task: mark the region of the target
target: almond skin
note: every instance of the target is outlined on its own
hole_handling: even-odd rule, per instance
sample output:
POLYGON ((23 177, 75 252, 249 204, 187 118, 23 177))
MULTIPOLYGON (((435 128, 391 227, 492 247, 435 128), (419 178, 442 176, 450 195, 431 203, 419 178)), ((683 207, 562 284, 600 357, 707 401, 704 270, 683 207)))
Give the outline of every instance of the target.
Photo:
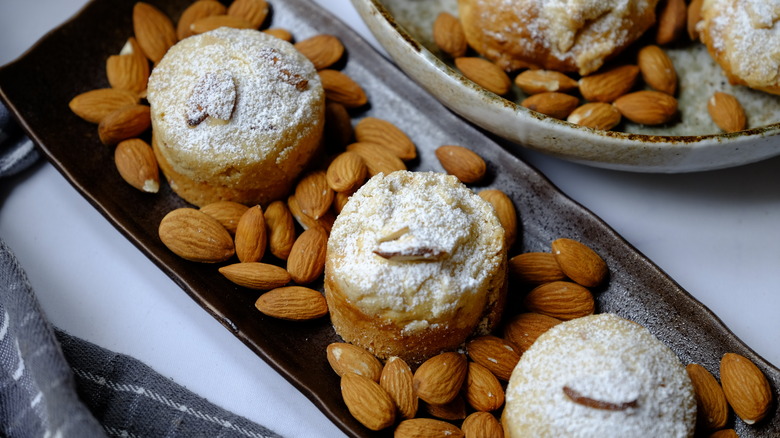
POLYGON ((459 395, 450 402, 442 405, 437 405, 425 403, 424 408, 428 415, 445 420, 456 421, 465 419, 466 415, 466 403, 463 396, 459 395))
POLYGON ((362 158, 356 152, 345 151, 337 156, 331 163, 327 169, 326 178, 328 186, 336 192, 354 192, 364 183, 367 176, 367 168, 362 158))
POLYGON ((432 31, 434 42, 440 50, 452 58, 462 57, 466 52, 468 47, 464 31, 460 21, 453 15, 447 12, 440 12, 434 22, 432 31))
POLYGON ((368 378, 352 373, 346 373, 341 379, 341 391, 345 404, 354 418, 369 429, 376 431, 386 428, 393 424, 395 420, 395 407, 392 400, 385 390, 376 382, 368 378))
POLYGON ((566 276, 561 269, 552 253, 540 252, 529 252, 520 254, 511 258, 508 263, 508 268, 513 278, 523 283, 537 285, 553 281, 564 280, 566 276))
POLYGON ((393 356, 387 360, 382 370, 379 381, 380 385, 385 389, 394 401, 401 418, 406 419, 414 418, 418 409, 418 398, 414 389, 412 370, 404 360, 398 357, 393 356))
POLYGON ((157 193, 160 186, 159 171, 155 155, 151 147, 145 141, 138 139, 129 139, 120 142, 115 150, 114 158, 116 167, 123 179, 132 186, 139 190, 149 193, 157 193))
POLYGON ((353 139, 354 130, 352 124, 352 119, 345 106, 339 103, 330 101, 326 102, 325 117, 324 137, 327 141, 328 145, 332 145, 340 150, 346 147, 353 139))
POLYGON ((696 27, 701 19, 701 9, 703 0, 692 0, 688 6, 687 15, 687 30, 689 37, 693 42, 699 40, 699 33, 696 27))
POLYGON ((753 424, 761 421, 770 413, 773 399, 772 391, 766 378, 759 368, 751 361, 744 356, 734 353, 727 353, 721 358, 720 369, 720 375, 723 391, 729 404, 737 415, 747 424, 753 424))
POLYGON ((466 400, 472 408, 478 411, 493 411, 499 409, 504 403, 504 391, 500 382, 496 376, 489 370, 485 367, 475 362, 470 362, 465 385, 465 394, 466 400))
POLYGON ((737 132, 745 129, 747 123, 745 113, 743 108, 739 101, 731 94, 720 92, 715 92, 712 97, 708 100, 708 111, 712 119, 720 129, 726 132, 737 132))
POLYGON ((272 317, 285 320, 296 321, 308 320, 320 318, 328 314, 328 308, 324 296, 318 291, 300 286, 287 286, 270 290, 259 297, 255 303, 255 307, 264 314, 272 317))
POLYGON ((194 34, 191 29, 191 25, 199 19, 214 15, 225 15, 228 9, 220 2, 212 0, 200 0, 193 3, 182 12, 177 24, 177 39, 182 40, 194 34))
POLYGON ((500 96, 506 94, 510 90, 512 83, 508 75, 499 67, 495 64, 483 58, 477 57, 457 57, 454 62, 456 67, 462 72, 464 76, 491 92, 500 96))
POLYGON ((426 418, 406 419, 398 424, 394 432, 394 438, 439 438, 443 437, 452 438, 464 438, 465 435, 461 429, 445 421, 426 418))
POLYGON ((603 102, 592 102, 581 105, 577 108, 567 117, 567 121, 571 123, 590 128, 609 131, 619 124, 622 118, 621 114, 613 105, 603 102))
POLYGON ((697 402, 697 430, 704 430, 711 431, 721 429, 725 427, 728 420, 728 405, 721 386, 712 374, 699 364, 690 364, 686 366, 686 370, 693 384, 695 394, 697 402))
POLYGON ((248 208, 240 218, 236 228, 235 239, 235 244, 236 254, 241 262, 257 262, 261 260, 265 253, 267 242, 266 226, 262 209, 259 205, 248 208))
POLYGON ((635 65, 624 65, 599 73, 586 76, 579 80, 579 89, 584 99, 591 102, 604 102, 611 103, 619 97, 629 92, 634 86, 639 73, 639 67, 635 65))
POLYGON ((404 161, 408 161, 417 158, 416 146, 407 135, 394 124, 385 120, 372 117, 365 117, 358 122, 354 129, 355 138, 359 142, 365 142, 379 144, 385 147, 400 159, 404 161))
POLYGON ((102 143, 108 145, 113 145, 123 140, 139 136, 151 127, 150 109, 149 105, 135 104, 125 106, 118 109, 105 116, 99 124, 98 129, 99 137, 102 143))
POLYGON ((263 32, 288 42, 292 42, 293 38, 291 32, 286 29, 280 28, 271 28, 261 31, 263 32))
POLYGON ((490 370, 499 380, 508 381, 516 365, 520 358, 520 355, 511 344, 500 338, 490 335, 484 335, 473 339, 466 344, 469 357, 475 362, 490 370))
POLYGON ((341 59, 344 53, 345 49, 339 38, 333 35, 323 34, 319 34, 295 43, 294 47, 313 63, 317 70, 321 70, 330 67, 341 59))
POLYGON ((413 379, 415 389, 419 398, 427 403, 441 405, 451 402, 459 393, 467 375, 468 367, 466 359, 463 355, 453 352, 445 352, 430 358, 421 364, 414 374, 413 379))
POLYGON ((295 196, 302 212, 316 220, 323 216, 329 209, 333 201, 334 192, 328 184, 326 172, 317 170, 309 173, 302 177, 296 186, 295 191, 295 196))
POLYGON ((523 302, 527 310, 556 318, 565 321, 593 314, 595 310, 595 301, 590 291, 586 288, 576 283, 565 281, 555 281, 538 286, 529 292, 523 302))
POLYGON ((318 219, 315 219, 303 213, 294 194, 288 197, 287 204, 289 210, 293 217, 301 226, 305 230, 317 227, 322 228, 329 234, 335 220, 335 215, 330 211, 326 212, 323 216, 318 219))
POLYGON ((462 182, 467 184, 479 182, 484 176, 486 172, 486 163, 478 154, 467 148, 455 145, 445 145, 435 149, 435 154, 443 168, 450 174, 455 176, 462 182))
POLYGON ((553 241, 551 246, 552 253, 561 269, 565 275, 574 281, 586 287, 595 287, 603 283, 606 279, 609 273, 607 263, 596 252, 586 245, 576 240, 564 238, 560 238, 553 241))
POLYGON ((133 15, 133 25, 135 37, 145 56, 155 64, 159 62, 171 46, 177 42, 176 31, 170 18, 157 8, 145 2, 138 2, 134 4, 133 15))
POLYGON ((327 359, 333 370, 340 376, 342 376, 347 373, 353 373, 361 375, 370 379, 375 382, 379 382, 383 371, 383 366, 377 358, 366 350, 362 348, 352 344, 341 342, 336 342, 328 345, 326 349, 327 355, 327 359))
POLYGON ((551 70, 526 70, 515 77, 515 84, 525 93, 530 95, 548 92, 566 92, 578 89, 578 82, 566 75, 560 72, 551 70))
POLYGON ((561 322, 559 319, 538 313, 528 312, 526 313, 521 313, 511 318, 504 328, 504 338, 518 348, 521 353, 527 350, 536 340, 540 335, 561 322))
POLYGON ((348 109, 361 107, 368 102, 366 94, 362 87, 351 78, 345 74, 339 71, 330 69, 323 69, 318 72, 327 99, 341 104, 348 109))
POLYGON ((505 236, 507 248, 511 248, 514 244, 516 240, 518 232, 518 216, 512 199, 502 191, 497 189, 481 190, 478 195, 493 206, 500 222, 505 230, 505 236))
POLYGON ((158 231, 160 239, 172 252, 185 259, 198 262, 213 263, 225 261, 234 255, 234 249, 233 240, 230 235, 219 222, 207 215, 193 208, 179 208, 170 212, 162 219, 158 231))
POLYGON ((521 102, 521 106, 554 118, 564 120, 579 106, 579 99, 574 96, 563 93, 555 92, 545 92, 530 96, 521 102))
POLYGON ((474 412, 467 417, 463 422, 462 429, 467 438, 504 438, 504 432, 502 426, 495 416, 487 412, 474 412))
POLYGON ((242 262, 221 267, 217 270, 232 282, 238 285, 252 289, 261 290, 269 290, 283 286, 290 282, 291 278, 285 269, 275 265, 257 262, 242 262))
POLYGON ((388 174, 398 170, 406 170, 407 168, 403 161, 385 147, 375 143, 357 142, 347 146, 347 151, 355 152, 362 158, 367 167, 368 173, 371 176, 381 173, 388 174))
POLYGON ((671 95, 675 95, 677 88, 677 76, 676 71, 671 59, 664 50, 655 45, 649 45, 642 48, 638 54, 638 64, 642 77, 646 84, 656 90, 671 95))
POLYGON ((622 116, 636 123, 648 125, 657 125, 666 123, 672 120, 677 112, 677 100, 668 94, 656 91, 644 90, 624 95, 614 101, 615 107, 621 112, 622 116))
POLYGON ((328 236, 324 229, 318 226, 309 229, 303 232, 296 240, 292 247, 287 262, 287 269, 294 281, 299 284, 307 284, 312 282, 318 278, 323 273, 328 236))
POLYGON ((131 91, 136 93, 140 93, 146 90, 148 78, 150 74, 150 70, 148 61, 141 50, 135 39, 131 37, 128 43, 133 49, 132 53, 109 56, 106 63, 106 72, 108 81, 112 88, 131 91))
POLYGON ((264 217, 267 230, 269 251, 276 257, 282 260, 287 260, 293 245, 296 239, 296 235, 294 219, 286 204, 281 201, 273 201, 265 210, 264 217))
POLYGON ((140 99, 136 93, 126 90, 121 90, 110 88, 102 88, 88 91, 80 94, 73 98, 69 103, 69 107, 74 114, 87 121, 93 123, 99 123, 108 115, 121 108, 139 103, 140 99))
POLYGON ((252 24, 242 18, 228 15, 211 15, 195 20, 190 26, 190 31, 195 35, 204 33, 222 27, 228 27, 238 29, 251 29, 253 28, 252 24))
POLYGON ((678 40, 687 29, 687 8, 685 0, 666 0, 658 15, 656 38, 656 43, 660 45, 664 45, 672 43, 678 40))
POLYGON ((212 217, 225 227, 229 233, 235 235, 238 223, 241 217, 249 208, 245 205, 231 201, 219 201, 205 205, 200 208, 200 211, 212 217))
POLYGON ((251 28, 257 29, 263 24, 268 14, 269 8, 267 2, 264 0, 234 0, 228 8, 227 13, 228 16, 240 18, 244 20, 250 24, 251 28))
POLYGON ((714 432, 707 437, 710 438, 740 438, 734 429, 723 429, 714 432))

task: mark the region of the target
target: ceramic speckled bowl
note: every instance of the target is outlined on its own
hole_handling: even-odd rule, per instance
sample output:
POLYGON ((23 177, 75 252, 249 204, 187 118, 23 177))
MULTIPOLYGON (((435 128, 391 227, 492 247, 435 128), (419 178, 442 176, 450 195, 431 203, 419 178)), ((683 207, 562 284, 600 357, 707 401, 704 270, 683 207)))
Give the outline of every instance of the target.
MULTIPOLYGON (((679 173, 732 167, 762 160, 780 154, 780 97, 729 85, 717 64, 713 61, 702 44, 690 43, 667 49, 679 75, 679 121, 669 125, 652 127, 623 122, 617 128, 622 132, 610 132, 586 128, 548 117, 522 107, 518 104, 525 96, 516 88, 505 99, 487 91, 464 77, 453 66, 452 62, 437 49, 432 38, 432 24, 438 12, 447 11, 457 15, 457 0, 416 1, 412 0, 351 0, 373 34, 398 65, 403 70, 450 109, 483 129, 528 148, 571 161, 599 167, 640 172, 679 173), (745 107, 751 129, 733 134, 722 134, 710 119, 706 109, 706 102, 715 90, 733 93, 745 107)), ((629 50, 624 56, 636 56, 629 50)))

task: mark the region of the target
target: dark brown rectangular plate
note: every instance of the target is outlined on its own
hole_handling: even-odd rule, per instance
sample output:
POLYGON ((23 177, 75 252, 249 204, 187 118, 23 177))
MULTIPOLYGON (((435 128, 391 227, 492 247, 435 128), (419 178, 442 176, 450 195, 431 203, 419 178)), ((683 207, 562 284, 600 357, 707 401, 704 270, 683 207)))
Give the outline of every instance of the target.
MULTIPOLYGON (((83 121, 71 113, 67 104, 73 96, 91 89, 108 86, 105 74, 105 59, 119 51, 132 32, 131 13, 135 0, 94 0, 66 24, 50 33, 18 60, 0 69, 0 95, 46 157, 99 212, 210 314, 300 390, 350 437, 389 436, 391 432, 371 433, 352 418, 342 402, 338 379, 326 361, 325 346, 338 339, 327 319, 299 324, 266 317, 253 308, 257 294, 248 293, 224 279, 214 266, 190 263, 172 254, 158 239, 157 230, 161 218, 170 210, 185 205, 165 184, 158 195, 146 195, 128 186, 113 168, 113 151, 99 143, 96 126, 83 121)), ((775 393, 780 385, 780 371, 744 345, 722 322, 603 222, 559 191, 550 181, 476 129, 455 116, 392 65, 348 27, 315 4, 302 0, 272 0, 272 26, 290 29, 299 40, 318 33, 336 34, 344 43, 349 54, 343 70, 366 89, 371 104, 355 117, 372 116, 387 119, 403 129, 417 144, 420 157, 411 167, 416 170, 441 170, 433 150, 443 144, 458 144, 477 149, 489 164, 489 178, 478 190, 486 187, 503 189, 514 201, 522 222, 522 234, 511 255, 526 251, 549 251, 550 241, 563 236, 583 241, 604 257, 612 272, 609 284, 597 294, 598 312, 613 312, 644 325, 677 353, 683 363, 698 362, 717 375, 719 359, 724 352, 737 352, 755 361, 769 379, 775 393)), ((772 419, 752 428, 737 420, 736 427, 741 437, 775 435, 780 428, 780 414, 776 405, 772 419)), ((149 1, 176 20, 191 0, 149 1)))

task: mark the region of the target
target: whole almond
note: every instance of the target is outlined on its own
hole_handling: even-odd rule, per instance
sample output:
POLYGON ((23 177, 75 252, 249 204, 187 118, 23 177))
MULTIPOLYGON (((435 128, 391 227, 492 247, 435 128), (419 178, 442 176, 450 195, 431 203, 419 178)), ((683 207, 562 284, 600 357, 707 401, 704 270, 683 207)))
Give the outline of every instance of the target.
POLYGON ((398 357, 394 356, 387 360, 382 370, 379 381, 380 385, 386 390, 393 400, 401 417, 405 419, 414 418, 418 409, 418 398, 414 389, 412 370, 404 360, 398 357))
POLYGON ((642 48, 638 54, 638 64, 642 77, 646 84, 658 91, 671 95, 675 94, 677 87, 677 76, 676 71, 671 59, 664 50, 655 45, 649 45, 642 48))
POLYGON ((568 94, 556 92, 545 92, 530 96, 521 102, 521 106, 548 116, 553 118, 565 120, 579 105, 579 98, 568 94))
POLYGON ((326 349, 327 359, 333 370, 340 376, 342 376, 347 373, 355 373, 366 377, 378 383, 383 371, 383 366, 377 358, 366 350, 355 345, 343 342, 336 342, 328 345, 326 349))
POLYGON ((327 176, 325 171, 318 170, 310 172, 302 177, 296 186, 295 191, 295 196, 302 212, 316 220, 325 214, 329 209, 333 200, 334 193, 328 184, 327 176))
POLYGON ((660 45, 665 45, 677 41, 687 29, 687 6, 685 0, 666 0, 658 15, 656 34, 656 43, 660 45))
POLYGON ((539 313, 565 321, 593 314, 595 310, 595 301, 592 294, 588 289, 576 283, 565 281, 555 281, 538 286, 530 291, 523 301, 525 307, 528 311, 539 313))
POLYGON ((347 150, 358 154, 366 164, 369 175, 373 176, 380 173, 388 174, 400 170, 406 170, 407 168, 403 161, 385 147, 375 143, 358 142, 347 145, 347 150))
POLYGON ((317 227, 323 228, 328 234, 331 230, 336 216, 330 211, 326 212, 323 216, 318 219, 315 219, 303 213, 297 200, 294 194, 288 197, 287 206, 294 218, 301 226, 305 230, 317 227))
POLYGON ((509 259, 508 268, 513 277, 522 283, 533 284, 537 285, 553 281, 564 280, 566 277, 552 253, 540 252, 530 252, 517 255, 509 259))
POLYGON ((364 183, 367 176, 367 168, 362 158, 356 152, 345 151, 337 156, 331 163, 327 170, 326 177, 328 185, 331 189, 337 192, 354 192, 364 183))
POLYGON ((288 42, 292 42, 293 37, 290 31, 286 29, 282 28, 271 28, 261 31, 263 32, 288 42))
POLYGON ((261 260, 265 253, 267 242, 267 235, 264 214, 260 205, 258 205, 248 208, 240 218, 236 228, 235 239, 235 248, 238 259, 242 262, 257 262, 261 260))
POLYGON ((489 91, 499 95, 504 95, 510 90, 512 83, 508 75, 497 65, 481 57, 459 57, 454 60, 456 66, 462 73, 466 77, 489 91))
POLYGON ((468 48, 464 31, 461 22, 453 15, 447 12, 440 12, 434 21, 432 31, 434 42, 440 50, 452 58, 458 58, 464 56, 468 48))
POLYGON ((204 33, 222 27, 227 27, 237 29, 251 29, 253 28, 252 24, 242 18, 223 14, 224 15, 212 15, 200 18, 194 21, 190 26, 190 31, 195 35, 204 33))
POLYGON ((149 193, 157 193, 159 189, 159 171, 156 158, 152 149, 146 142, 140 139, 129 139, 121 142, 117 145, 114 156, 116 168, 123 179, 132 186, 139 190, 149 193))
POLYGON ((564 238, 555 239, 551 244, 551 251, 564 274, 574 281, 586 287, 595 287, 603 283, 606 279, 609 273, 607 264, 595 251, 588 246, 576 240, 564 238))
POLYGON ((697 29, 697 25, 701 20, 701 9, 703 0, 692 0, 688 6, 687 15, 687 31, 690 39, 694 41, 699 40, 699 33, 697 29))
POLYGON ((539 336, 548 330, 561 322, 559 319, 538 313, 530 312, 525 313, 521 313, 511 318, 504 327, 504 338, 518 348, 520 353, 524 352, 529 349, 539 336))
POLYGON ((584 77, 579 80, 579 89, 584 99, 593 102, 612 102, 621 96, 629 92, 634 86, 639 73, 639 67, 635 65, 623 65, 603 72, 590 75, 584 77))
POLYGON ((394 432, 394 438, 439 438, 443 437, 452 438, 464 438, 465 436, 461 429, 448 422, 441 420, 426 418, 415 418, 405 420, 399 423, 394 432))
POLYGON ((772 391, 766 378, 759 368, 751 361, 744 356, 734 353, 727 353, 721 358, 720 369, 720 376, 722 388, 728 402, 736 414, 747 424, 753 424, 762 420, 770 413, 773 399, 772 391))
POLYGON ((353 192, 337 192, 334 198, 334 202, 333 207, 336 213, 340 213, 348 201, 353 192))
POLYGON ((488 369, 499 379, 504 381, 508 381, 520 357, 520 355, 511 344, 504 340, 495 336, 489 335, 484 335, 473 339, 466 344, 467 351, 470 359, 488 369))
POLYGON ((486 163, 480 156, 471 150, 462 146, 452 145, 446 145, 438 147, 435 151, 435 154, 443 168, 450 174, 456 176, 462 183, 475 183, 481 180, 484 176, 486 172, 486 163))
POLYGON ((261 290, 269 290, 283 286, 290 282, 291 278, 285 269, 271 264, 256 262, 242 262, 221 267, 217 270, 229 280, 238 285, 252 289, 261 290))
POLYGON ((693 384, 695 394, 697 402, 697 430, 704 430, 711 431, 720 429, 725 427, 728 420, 728 405, 722 389, 720 385, 713 375, 703 367, 697 364, 690 364, 686 366, 686 370, 693 384))
POLYGON ((302 233, 296 240, 292 247, 287 262, 287 269, 294 281, 299 284, 308 284, 319 278, 324 269, 326 249, 328 236, 324 229, 320 226, 311 228, 302 233))
POLYGON ((487 189, 479 192, 478 195, 493 206, 495 210, 499 220, 505 231, 505 236, 507 248, 511 248, 514 244, 516 240, 518 232, 518 216, 512 199, 502 191, 497 189, 487 189))
POLYGON ((354 131, 351 118, 345 106, 337 102, 330 101, 326 102, 325 117, 324 138, 338 148, 342 149, 352 142, 354 131))
POLYGON ((532 95, 547 92, 566 92, 577 89, 578 85, 577 81, 558 71, 537 69, 539 70, 526 70, 516 76, 514 82, 524 93, 532 95))
POLYGON ((124 140, 139 136, 151 127, 150 107, 147 105, 135 104, 122 107, 110 113, 104 117, 99 124, 98 131, 101 142, 107 145, 112 145, 124 140))
POLYGON ((502 426, 495 416, 487 412, 475 412, 471 414, 463 421, 462 428, 466 438, 504 438, 504 432, 502 426))
POLYGON ((614 101, 615 107, 621 112, 622 116, 636 123, 648 125, 657 125, 669 122, 673 119, 677 112, 677 100, 668 94, 656 91, 645 90, 623 95, 614 101))
POLYGON ((417 158, 416 146, 406 134, 391 122, 373 117, 365 117, 358 122, 354 129, 355 138, 359 142, 365 142, 379 144, 387 148, 395 155, 402 160, 407 161, 417 158))
POLYGON ((465 394, 466 400, 472 408, 478 411, 493 411, 499 409, 504 403, 504 391, 500 382, 496 376, 487 368, 475 362, 470 362, 465 385, 465 394))
POLYGON ((112 88, 140 93, 146 90, 150 70, 148 60, 144 55, 135 39, 131 37, 127 44, 134 49, 131 53, 109 56, 106 65, 106 72, 108 81, 112 88))
POLYGON ((319 291, 300 286, 286 286, 270 290, 259 297, 255 303, 255 307, 264 314, 275 318, 293 321, 309 320, 323 317, 328 314, 328 310, 327 303, 323 295, 319 291))
POLYGON ((464 397, 458 394, 451 402, 441 405, 437 405, 424 403, 424 411, 430 416, 445 420, 456 421, 465 419, 466 415, 466 403, 464 397))
POLYGON ((251 28, 257 29, 263 24, 268 14, 269 8, 267 2, 264 0, 234 0, 228 8, 227 15, 229 16, 241 18, 250 24, 251 28))
POLYGON ((325 34, 319 34, 295 43, 294 47, 313 63, 317 70, 321 70, 330 67, 341 59, 344 53, 345 49, 339 38, 333 35, 325 34))
POLYGON ((268 244, 270 252, 276 257, 282 260, 287 260, 296 238, 295 224, 294 219, 286 204, 281 201, 273 201, 266 209, 264 215, 265 223, 267 228, 268 244))
POLYGON ((238 223, 241 217, 248 209, 246 205, 231 201, 216 201, 200 207, 200 211, 212 217, 225 227, 229 233, 230 233, 235 235, 238 223))
POLYGON ((414 374, 413 379, 415 389, 419 398, 428 403, 441 405, 451 402, 459 393, 467 375, 468 365, 466 358, 461 354, 454 352, 445 352, 432 357, 423 362, 414 374))
POLYGON ((385 390, 376 382, 368 378, 352 373, 347 373, 341 377, 341 393, 347 408, 354 418, 369 429, 377 431, 388 427, 395 422, 395 407, 392 400, 385 390))
POLYGON ((745 113, 743 108, 739 101, 733 95, 722 92, 715 92, 708 102, 707 108, 711 118, 719 128, 726 132, 736 132, 745 129, 747 123, 745 113))
POLYGON ((209 216, 193 208, 178 208, 168 213, 161 221, 158 231, 161 240, 174 254, 191 261, 211 263, 222 262, 233 256, 234 252, 233 240, 230 235, 221 224, 209 216))
POLYGON ((362 87, 349 76, 339 71, 331 69, 323 69, 318 72, 327 99, 341 104, 347 108, 357 108, 366 104, 368 100, 365 92, 362 87))
POLYGON ((170 18, 156 7, 144 2, 136 2, 133 11, 133 25, 135 37, 145 56, 155 64, 159 62, 171 46, 177 42, 176 31, 170 18))
POLYGON ((79 117, 89 122, 95 123, 99 123, 108 115, 121 108, 134 104, 138 104, 140 100, 137 94, 131 91, 108 88, 102 88, 88 91, 80 94, 73 98, 69 103, 69 108, 79 117))
POLYGON ((619 124, 622 118, 621 114, 613 105, 603 102, 591 102, 582 105, 577 108, 567 117, 567 121, 571 123, 590 128, 602 130, 610 130, 619 124))
POLYGON ((191 25, 199 19, 214 15, 225 15, 228 9, 220 2, 212 0, 198 0, 193 3, 182 12, 177 24, 177 39, 182 40, 194 34, 191 29, 191 25))

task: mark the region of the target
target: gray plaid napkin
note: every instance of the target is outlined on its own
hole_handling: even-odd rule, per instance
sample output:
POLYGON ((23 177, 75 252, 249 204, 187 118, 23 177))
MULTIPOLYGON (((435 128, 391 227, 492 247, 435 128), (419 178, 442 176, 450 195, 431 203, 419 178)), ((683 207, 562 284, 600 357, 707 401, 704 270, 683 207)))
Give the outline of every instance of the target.
MULTIPOLYGON (((0 436, 12 438, 43 437, 51 438, 120 436, 125 437, 228 437, 272 438, 280 435, 212 404, 157 373, 146 365, 128 356, 112 352, 58 330, 49 323, 42 311, 23 270, 10 250, 0 238, 0 436)), ((0 179, 20 172, 38 159, 39 155, 32 143, 14 123, 5 107, 0 103, 0 179)))

